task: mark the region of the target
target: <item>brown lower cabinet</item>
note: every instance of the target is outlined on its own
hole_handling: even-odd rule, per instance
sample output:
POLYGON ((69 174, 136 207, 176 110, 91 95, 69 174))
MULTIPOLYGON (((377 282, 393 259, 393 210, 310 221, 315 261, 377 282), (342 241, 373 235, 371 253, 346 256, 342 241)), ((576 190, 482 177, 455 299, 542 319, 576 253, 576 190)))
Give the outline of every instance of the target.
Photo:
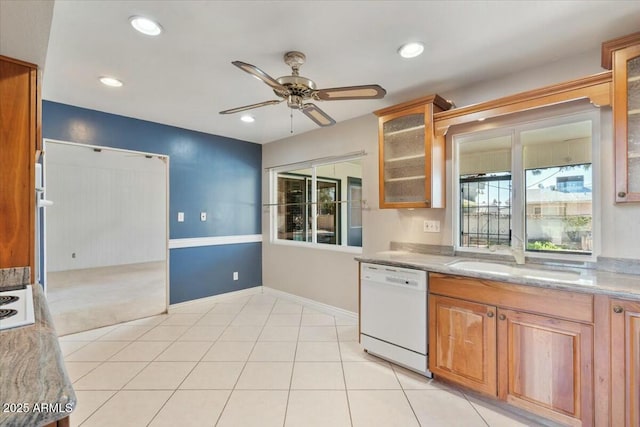
POLYGON ((567 425, 590 426, 594 424, 593 395, 593 299, 591 295, 544 289, 533 289, 529 287, 498 282, 431 273, 430 277, 429 316, 429 368, 434 375, 506 401, 513 405, 567 425), (569 303, 572 309, 565 309, 569 303))
POLYGON ((611 362, 611 397, 610 401, 611 415, 611 426, 640 427, 640 302, 617 299, 610 299, 611 362))
POLYGON ((53 422, 44 426, 45 427, 69 427, 70 425, 70 417, 66 417, 61 419, 53 422))
POLYGON ((593 326, 565 320, 505 309, 498 309, 498 397, 514 405, 568 425, 593 425, 593 326))
POLYGON ((438 295, 430 295, 430 347, 429 362, 430 371, 437 376, 460 383, 477 391, 496 396, 497 388, 496 307, 438 295))

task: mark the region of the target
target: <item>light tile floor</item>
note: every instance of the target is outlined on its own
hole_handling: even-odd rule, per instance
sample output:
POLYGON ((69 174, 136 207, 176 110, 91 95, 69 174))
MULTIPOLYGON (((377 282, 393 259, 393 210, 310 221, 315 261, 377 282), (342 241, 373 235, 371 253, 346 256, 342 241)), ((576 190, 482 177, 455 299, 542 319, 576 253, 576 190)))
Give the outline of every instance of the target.
POLYGON ((61 346, 78 399, 76 411, 71 415, 71 424, 85 427, 102 426, 198 426, 273 426, 386 426, 472 426, 511 427, 538 425, 531 421, 507 412, 493 405, 365 353, 357 342, 357 325, 354 319, 328 315, 289 301, 261 294, 211 303, 197 303, 174 310, 168 315, 162 315, 61 337, 61 346))

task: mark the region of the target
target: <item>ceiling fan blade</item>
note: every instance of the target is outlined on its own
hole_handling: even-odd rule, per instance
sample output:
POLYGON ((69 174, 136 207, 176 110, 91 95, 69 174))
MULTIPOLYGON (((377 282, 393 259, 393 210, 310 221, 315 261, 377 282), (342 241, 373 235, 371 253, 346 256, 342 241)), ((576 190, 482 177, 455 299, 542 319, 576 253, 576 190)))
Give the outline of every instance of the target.
POLYGON ((322 110, 312 103, 308 103, 303 106, 304 107, 301 111, 308 117, 318 125, 322 127, 330 126, 336 123, 334 119, 333 119, 322 110))
POLYGON ((272 100, 254 104, 244 106, 226 110, 219 112, 219 114, 231 114, 252 109, 264 106, 273 105, 279 104, 280 103, 284 101, 284 99, 280 100, 272 100))
POLYGON ((246 72, 252 75, 265 83, 275 90, 286 93, 288 92, 287 89, 276 80, 257 67, 253 65, 239 61, 234 61, 231 63, 246 72))
POLYGON ((335 88, 321 89, 316 92, 317 98, 321 100, 345 100, 368 99, 379 99, 384 97, 386 93, 385 89, 378 85, 364 85, 360 86, 340 87, 335 88))

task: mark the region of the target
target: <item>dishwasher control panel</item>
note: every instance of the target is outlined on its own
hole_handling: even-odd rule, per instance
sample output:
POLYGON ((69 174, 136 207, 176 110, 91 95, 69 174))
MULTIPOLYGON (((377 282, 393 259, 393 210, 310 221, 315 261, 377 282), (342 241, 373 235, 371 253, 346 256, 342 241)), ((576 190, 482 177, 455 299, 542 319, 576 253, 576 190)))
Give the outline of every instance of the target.
POLYGON ((361 264, 361 278, 364 280, 411 288, 418 290, 426 290, 427 276, 425 271, 371 264, 361 264))

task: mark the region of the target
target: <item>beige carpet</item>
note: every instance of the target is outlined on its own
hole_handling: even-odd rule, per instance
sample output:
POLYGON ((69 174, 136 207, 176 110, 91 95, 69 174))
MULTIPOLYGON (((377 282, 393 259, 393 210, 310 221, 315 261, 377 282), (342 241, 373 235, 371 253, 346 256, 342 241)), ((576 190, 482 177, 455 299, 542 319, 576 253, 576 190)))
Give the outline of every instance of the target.
POLYGON ((155 315, 166 312, 166 262, 154 262, 47 273, 47 299, 57 332, 60 336, 155 315))

